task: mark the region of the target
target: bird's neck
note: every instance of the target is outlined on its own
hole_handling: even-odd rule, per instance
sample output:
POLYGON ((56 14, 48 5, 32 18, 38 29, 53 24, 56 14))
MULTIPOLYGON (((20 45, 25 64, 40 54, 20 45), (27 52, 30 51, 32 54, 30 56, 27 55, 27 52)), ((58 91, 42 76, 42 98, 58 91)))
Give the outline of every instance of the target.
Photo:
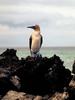
POLYGON ((35 36, 40 35, 40 31, 38 31, 34 30, 32 34, 33 35, 37 35, 35 36))

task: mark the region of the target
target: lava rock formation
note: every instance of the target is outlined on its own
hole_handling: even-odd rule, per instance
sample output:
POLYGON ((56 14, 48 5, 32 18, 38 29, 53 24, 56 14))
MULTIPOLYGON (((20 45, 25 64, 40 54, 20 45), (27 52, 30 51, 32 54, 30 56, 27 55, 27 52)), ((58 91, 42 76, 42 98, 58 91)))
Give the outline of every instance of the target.
POLYGON ((9 90, 21 91, 29 94, 38 95, 44 95, 52 93, 55 93, 57 91, 61 92, 64 91, 64 87, 69 87, 69 84, 72 78, 71 71, 69 69, 65 68, 64 63, 60 58, 59 56, 55 55, 49 58, 45 57, 41 57, 35 58, 29 56, 25 58, 22 58, 20 61, 19 59, 16 55, 16 53, 17 51, 13 49, 8 49, 0 55, 0 95, 2 96, 6 94, 9 90))

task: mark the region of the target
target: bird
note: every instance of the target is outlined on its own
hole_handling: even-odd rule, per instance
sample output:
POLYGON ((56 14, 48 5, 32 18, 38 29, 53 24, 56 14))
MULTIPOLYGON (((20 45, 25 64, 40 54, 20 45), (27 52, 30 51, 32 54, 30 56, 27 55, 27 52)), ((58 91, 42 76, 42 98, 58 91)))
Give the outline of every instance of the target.
POLYGON ((33 26, 29 26, 26 28, 30 28, 34 30, 31 35, 29 39, 29 44, 30 52, 32 57, 41 57, 42 56, 39 52, 43 42, 43 38, 41 34, 40 26, 39 25, 35 25, 33 26))

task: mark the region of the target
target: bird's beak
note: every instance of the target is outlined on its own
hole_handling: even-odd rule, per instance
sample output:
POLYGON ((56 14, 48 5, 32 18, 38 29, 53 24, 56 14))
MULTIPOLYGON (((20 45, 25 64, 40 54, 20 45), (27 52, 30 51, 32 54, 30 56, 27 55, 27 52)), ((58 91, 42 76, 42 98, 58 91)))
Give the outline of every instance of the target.
POLYGON ((35 26, 29 26, 26 28, 30 28, 35 29, 35 26))

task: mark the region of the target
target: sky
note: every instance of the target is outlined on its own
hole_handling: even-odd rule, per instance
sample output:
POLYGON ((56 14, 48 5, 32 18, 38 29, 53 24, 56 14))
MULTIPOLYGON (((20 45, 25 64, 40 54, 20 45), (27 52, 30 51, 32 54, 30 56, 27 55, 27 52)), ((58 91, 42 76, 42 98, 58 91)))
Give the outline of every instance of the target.
POLYGON ((43 47, 47 47, 66 46, 75 46, 75 0, 0 0, 0 47, 29 47, 29 38, 33 30, 32 29, 28 29, 27 26, 33 25, 37 24, 40 25, 41 31, 41 33, 43 37, 43 47))

